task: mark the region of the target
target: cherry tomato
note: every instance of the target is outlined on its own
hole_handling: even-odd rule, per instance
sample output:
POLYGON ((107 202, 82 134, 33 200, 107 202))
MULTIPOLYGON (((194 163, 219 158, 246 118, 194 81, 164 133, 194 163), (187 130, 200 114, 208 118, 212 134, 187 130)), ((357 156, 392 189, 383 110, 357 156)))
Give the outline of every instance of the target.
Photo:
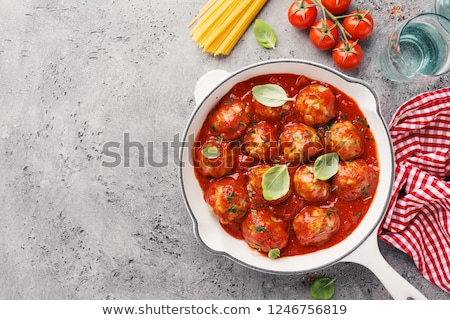
POLYGON ((322 19, 314 23, 310 30, 310 34, 309 35, 311 43, 317 48, 321 50, 330 50, 335 46, 339 39, 339 32, 337 26, 330 20, 326 19, 322 19))
POLYGON ((299 29, 306 29, 312 26, 316 19, 317 15, 317 8, 315 4, 310 0, 297 0, 290 5, 288 12, 288 18, 291 24, 295 27, 299 29))
POLYGON ((363 51, 361 47, 357 41, 349 40, 339 42, 332 52, 332 57, 334 62, 336 66, 344 70, 350 70, 354 69, 359 66, 363 58, 363 51))
POLYGON ((333 14, 335 15, 340 14, 346 11, 349 7, 351 3, 351 0, 322 0, 322 3, 325 8, 333 14))
POLYGON ((374 21, 372 16, 366 11, 360 11, 352 11, 348 16, 344 18, 342 25, 352 37, 352 40, 364 40, 370 36, 374 28, 374 21))

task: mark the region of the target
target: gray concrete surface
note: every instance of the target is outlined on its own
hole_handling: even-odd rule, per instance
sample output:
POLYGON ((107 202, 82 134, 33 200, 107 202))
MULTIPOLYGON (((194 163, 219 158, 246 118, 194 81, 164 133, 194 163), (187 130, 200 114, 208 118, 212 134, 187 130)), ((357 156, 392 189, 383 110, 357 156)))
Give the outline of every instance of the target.
MULTIPOLYGON (((102 0, 98 1, 76 0, 0 0, 0 299, 309 299, 308 280, 311 276, 324 275, 337 277, 335 299, 390 299, 390 295, 376 277, 364 267, 343 262, 312 274, 285 276, 270 275, 247 269, 225 258, 208 253, 194 237, 192 223, 182 199, 177 176, 176 144, 195 105, 193 90, 197 78, 209 70, 218 68, 233 71, 252 63, 274 58, 301 58, 333 66, 329 53, 317 52, 308 42, 306 33, 295 30, 287 23, 286 12, 291 0, 271 0, 258 16, 273 26, 278 36, 278 46, 274 51, 259 47, 249 29, 229 57, 214 57, 201 51, 190 37, 187 25, 206 1, 102 0), (150 156, 142 156, 160 164, 139 163, 138 148, 133 149, 128 159, 123 158, 120 166, 112 168, 102 166, 103 161, 109 160, 102 151, 106 143, 123 143, 127 135, 131 141, 142 143, 150 156)), ((370 83, 379 96, 384 117, 388 121, 401 103, 419 93, 449 85, 448 75, 427 85, 398 85, 383 79, 377 68, 377 57, 381 46, 393 26, 402 19, 432 8, 432 0, 410 1, 354 0, 353 6, 370 9, 377 23, 374 35, 364 43, 366 56, 359 69, 347 73, 370 83)), ((379 243, 382 254, 399 273, 431 299, 449 299, 450 295, 422 278, 410 257, 383 243, 379 243)))

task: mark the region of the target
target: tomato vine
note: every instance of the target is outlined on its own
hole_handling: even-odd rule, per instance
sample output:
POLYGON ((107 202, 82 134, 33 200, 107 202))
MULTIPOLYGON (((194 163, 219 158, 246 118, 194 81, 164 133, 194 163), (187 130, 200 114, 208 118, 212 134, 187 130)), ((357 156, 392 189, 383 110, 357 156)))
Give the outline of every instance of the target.
POLYGON ((304 30, 309 28, 309 37, 312 44, 317 48, 321 50, 332 50, 332 57, 336 66, 344 70, 351 70, 357 68, 361 63, 363 56, 363 50, 359 42, 368 38, 374 30, 374 21, 369 11, 356 9, 346 14, 342 14, 350 8, 351 0, 296 0, 290 7, 288 13, 289 20, 294 27, 304 30), (309 19, 308 21, 303 19, 301 28, 298 27, 299 22, 293 22, 293 16, 296 12, 301 11, 302 15, 296 19, 305 17, 308 10, 314 13, 313 10, 317 12, 317 8, 320 8, 322 12, 322 17, 317 21, 309 19))

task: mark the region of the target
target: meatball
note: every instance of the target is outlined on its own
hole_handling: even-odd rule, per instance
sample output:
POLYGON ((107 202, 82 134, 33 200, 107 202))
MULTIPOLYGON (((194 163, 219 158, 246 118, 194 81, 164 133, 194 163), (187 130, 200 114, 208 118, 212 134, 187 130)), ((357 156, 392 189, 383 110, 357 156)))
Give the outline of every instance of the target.
POLYGON ((248 104, 239 100, 226 100, 221 102, 221 104, 209 114, 209 124, 213 134, 222 136, 223 139, 228 140, 236 139, 242 136, 251 120, 250 112, 250 108, 248 104))
POLYGON ((285 126, 283 131, 280 136, 280 147, 282 153, 288 161, 293 162, 307 163, 316 155, 323 150, 323 146, 321 142, 321 139, 316 130, 312 127, 298 123, 292 123, 285 126))
POLYGON ((375 190, 377 175, 373 168, 368 165, 363 159, 356 159, 352 161, 340 162, 338 170, 332 179, 332 188, 339 198, 348 201, 355 200, 361 197, 368 197, 372 195, 375 190))
POLYGON ((305 201, 313 203, 319 203, 328 199, 329 195, 330 197, 331 189, 330 184, 326 181, 315 179, 314 174, 314 166, 311 164, 307 164, 299 167, 294 174, 293 179, 293 184, 295 192, 305 200, 305 201))
POLYGON ((262 179, 265 172, 272 167, 269 165, 261 165, 250 168, 246 175, 248 179, 247 186, 247 190, 251 204, 251 208, 261 208, 270 205, 278 204, 286 200, 292 194, 292 190, 290 188, 286 195, 276 200, 267 200, 264 198, 262 186, 262 179))
POLYGON ((245 187, 237 182, 236 180, 230 177, 225 177, 225 178, 212 182, 208 187, 205 193, 205 199, 209 206, 212 213, 219 218, 219 221, 224 225, 241 218, 246 214, 249 207, 249 201, 247 191, 245 187))
POLYGON ((215 178, 219 178, 226 175, 231 172, 235 165, 237 160, 233 146, 229 142, 217 140, 217 138, 211 137, 199 148, 196 150, 194 159, 200 173, 205 176, 210 176, 215 178))
POLYGON ((339 215, 335 212, 329 209, 316 206, 307 206, 302 209, 294 218, 292 222, 292 226, 297 239, 301 245, 321 245, 328 241, 338 230, 340 226, 340 222, 339 215))
POLYGON ((284 220, 278 219, 272 216, 268 210, 251 210, 244 219, 241 225, 242 236, 249 246, 262 252, 268 252, 272 249, 282 249, 287 245, 289 236, 288 227, 288 222, 284 220))
POLYGON ((355 127, 350 121, 335 122, 325 134, 325 144, 327 148, 331 151, 335 152, 339 155, 342 160, 349 160, 355 158, 359 156, 363 153, 364 149, 364 143, 361 135, 355 127))
POLYGON ((286 114, 291 109, 292 101, 290 105, 287 103, 281 106, 277 107, 269 107, 262 104, 256 101, 255 100, 253 104, 255 113, 265 119, 270 120, 282 120, 283 118, 286 114))
POLYGON ((297 115, 301 121, 308 125, 322 125, 327 123, 336 116, 336 98, 331 89, 321 84, 310 84, 301 90, 298 94, 295 101, 295 110, 297 115))
POLYGON ((265 161, 277 158, 278 148, 278 139, 279 133, 277 127, 265 121, 262 121, 248 128, 243 138, 243 144, 242 148, 244 152, 248 155, 260 160, 265 161))

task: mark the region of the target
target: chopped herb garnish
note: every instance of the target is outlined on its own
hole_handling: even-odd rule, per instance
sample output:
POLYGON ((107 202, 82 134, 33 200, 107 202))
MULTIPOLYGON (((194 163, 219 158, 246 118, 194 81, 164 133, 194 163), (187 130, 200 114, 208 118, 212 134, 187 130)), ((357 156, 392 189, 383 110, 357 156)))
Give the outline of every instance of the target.
POLYGON ((233 190, 232 193, 226 197, 227 200, 231 200, 234 199, 235 195, 235 193, 233 190))

